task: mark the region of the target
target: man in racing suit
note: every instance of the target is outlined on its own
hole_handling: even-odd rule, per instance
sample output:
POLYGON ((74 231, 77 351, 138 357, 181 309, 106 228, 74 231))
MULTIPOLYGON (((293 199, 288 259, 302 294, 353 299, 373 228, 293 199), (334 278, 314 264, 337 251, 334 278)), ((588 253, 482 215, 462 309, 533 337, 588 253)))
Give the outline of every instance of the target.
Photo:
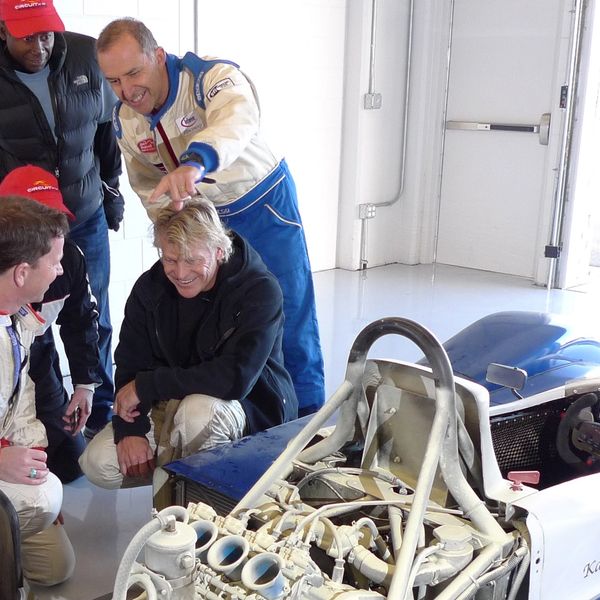
POLYGON ((312 278, 304 234, 298 209, 295 186, 285 161, 274 155, 259 134, 259 106, 253 85, 234 63, 224 60, 205 60, 189 52, 183 59, 165 53, 142 22, 131 19, 119 19, 108 25, 99 36, 97 46, 99 64, 120 101, 115 109, 113 121, 132 187, 140 197, 151 217, 167 193, 177 208, 186 197, 199 194, 214 203, 223 222, 249 241, 278 280, 283 293, 285 320, 283 346, 286 367, 292 377, 299 403, 299 415, 308 414, 321 406, 324 400, 324 377, 312 278))
MULTIPOLYGON (((46 450, 48 467, 65 484, 83 475, 77 461, 85 448, 85 441, 81 432, 91 412, 94 389, 100 383, 96 303, 91 295, 84 256, 76 244, 66 237, 61 264, 63 271, 50 285, 41 302, 31 305, 44 319, 43 332, 36 337, 31 347, 29 374, 35 385, 36 407, 37 417, 44 423, 48 440, 46 450), (74 390, 70 399, 64 386, 59 357, 50 327, 55 320, 59 327, 70 369, 70 375, 74 390)), ((14 195, 32 199, 66 214, 72 220, 73 215, 64 204, 57 180, 52 174, 38 167, 27 165, 13 170, 0 182, 0 196, 14 195)))
POLYGON ((73 550, 62 525, 57 520, 62 501, 62 484, 47 466, 45 449, 47 441, 44 425, 36 418, 34 386, 27 373, 30 344, 44 322, 28 303, 40 301, 51 282, 62 272, 61 263, 64 237, 68 230, 66 216, 31 200, 9 196, 0 199, 0 489, 11 501, 18 515, 21 538, 21 556, 24 575, 30 581, 43 585, 53 585, 65 580, 72 574, 75 562, 73 550))

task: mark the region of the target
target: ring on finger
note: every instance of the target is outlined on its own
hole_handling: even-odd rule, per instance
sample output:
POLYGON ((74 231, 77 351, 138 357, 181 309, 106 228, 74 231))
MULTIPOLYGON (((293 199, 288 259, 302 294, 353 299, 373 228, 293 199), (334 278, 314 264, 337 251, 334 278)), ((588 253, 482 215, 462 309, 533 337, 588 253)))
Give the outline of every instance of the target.
POLYGON ((35 479, 37 476, 37 469, 32 467, 29 472, 28 478, 35 479))

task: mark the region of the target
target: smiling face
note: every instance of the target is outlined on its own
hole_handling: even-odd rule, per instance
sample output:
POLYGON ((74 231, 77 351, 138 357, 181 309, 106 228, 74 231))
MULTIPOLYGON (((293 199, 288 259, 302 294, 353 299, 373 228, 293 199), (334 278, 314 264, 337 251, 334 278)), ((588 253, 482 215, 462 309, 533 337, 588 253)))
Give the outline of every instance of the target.
POLYGON ((107 48, 98 53, 98 62, 108 82, 119 99, 138 113, 147 115, 164 104, 168 95, 169 87, 166 65, 166 55, 164 49, 158 48, 150 54, 145 54, 136 40, 129 34, 124 34, 107 48))
POLYGON ((35 73, 41 71, 47 64, 51 56, 54 44, 54 32, 39 32, 23 38, 16 38, 9 33, 4 23, 0 23, 0 38, 6 42, 8 52, 16 63, 26 72, 31 73, 35 73))
POLYGON ((186 254, 182 254, 180 246, 171 242, 160 236, 158 245, 161 256, 161 260, 166 277, 175 287, 180 295, 185 298, 193 298, 199 294, 209 290, 214 286, 223 252, 219 248, 215 250, 202 242, 191 245, 187 250, 186 254))
POLYGON ((21 292, 23 299, 23 303, 41 302, 50 285, 58 276, 63 274, 63 270, 61 262, 63 254, 64 238, 59 237, 52 239, 50 251, 38 259, 34 265, 26 265, 21 292))

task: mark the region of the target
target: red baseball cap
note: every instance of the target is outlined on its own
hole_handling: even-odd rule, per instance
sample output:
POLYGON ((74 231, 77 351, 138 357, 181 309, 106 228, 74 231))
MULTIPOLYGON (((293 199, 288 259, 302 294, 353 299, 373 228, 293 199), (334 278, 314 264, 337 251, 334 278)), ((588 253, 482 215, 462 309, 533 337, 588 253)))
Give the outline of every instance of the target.
POLYGON ((39 167, 31 165, 27 165, 13 169, 0 183, 0 196, 15 195, 31 199, 66 214, 69 219, 74 220, 75 216, 64 204, 62 195, 60 191, 58 182, 55 176, 47 171, 39 167))
POLYGON ((66 30, 63 22, 58 15, 54 7, 52 0, 0 0, 0 20, 4 21, 9 32, 13 36, 17 38, 23 38, 41 32, 62 32, 66 30))

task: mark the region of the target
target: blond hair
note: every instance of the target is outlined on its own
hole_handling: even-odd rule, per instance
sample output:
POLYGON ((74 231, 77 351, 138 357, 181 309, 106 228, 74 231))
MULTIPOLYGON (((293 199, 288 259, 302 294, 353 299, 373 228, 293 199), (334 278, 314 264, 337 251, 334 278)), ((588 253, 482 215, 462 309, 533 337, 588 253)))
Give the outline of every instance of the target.
POLYGON ((189 257, 189 247, 199 242, 203 242, 212 250, 222 249, 223 257, 221 262, 226 262, 234 251, 230 233, 221 222, 214 206, 211 202, 201 198, 195 198, 186 202, 181 210, 177 211, 173 209, 169 205, 159 210, 153 225, 154 245, 159 249, 161 241, 167 241, 177 246, 183 256, 189 257))

